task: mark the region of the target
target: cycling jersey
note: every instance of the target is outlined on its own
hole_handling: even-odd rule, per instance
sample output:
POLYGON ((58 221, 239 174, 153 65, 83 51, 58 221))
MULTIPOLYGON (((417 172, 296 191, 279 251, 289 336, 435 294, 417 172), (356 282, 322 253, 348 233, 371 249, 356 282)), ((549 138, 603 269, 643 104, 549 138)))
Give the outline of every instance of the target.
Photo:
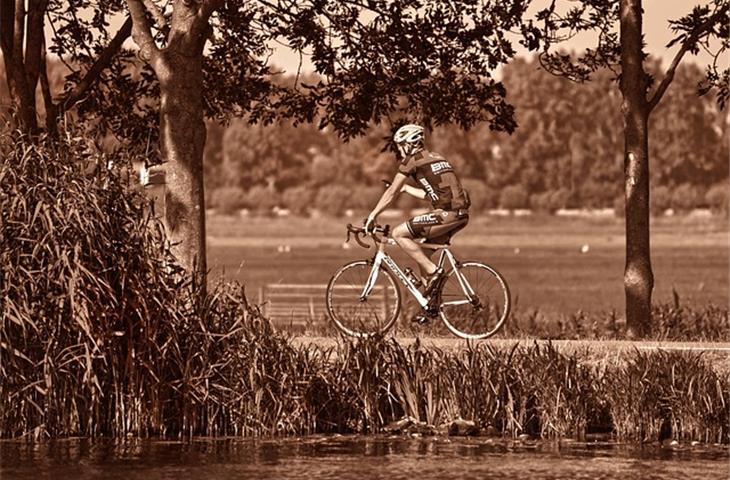
POLYGON ((414 179, 418 186, 424 190, 434 209, 453 210, 464 209, 469 207, 468 195, 462 186, 449 162, 439 154, 423 150, 409 159, 406 163, 399 166, 399 172, 414 179))

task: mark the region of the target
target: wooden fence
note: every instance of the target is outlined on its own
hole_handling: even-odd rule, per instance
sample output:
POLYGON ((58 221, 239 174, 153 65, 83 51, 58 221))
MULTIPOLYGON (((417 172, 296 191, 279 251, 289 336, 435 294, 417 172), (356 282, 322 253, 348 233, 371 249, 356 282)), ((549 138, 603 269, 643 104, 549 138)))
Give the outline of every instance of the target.
POLYGON ((269 284, 259 289, 259 303, 263 305, 264 314, 275 326, 286 327, 304 328, 309 324, 315 324, 325 322, 327 317, 325 301, 326 284, 269 284))
MULTIPOLYGON (((304 330, 308 326, 319 327, 324 325, 329 321, 325 303, 326 284, 268 284, 259 289, 259 304, 263 306, 263 313, 275 326, 298 330, 304 330)), ((379 314, 385 315, 389 304, 388 299, 392 300, 392 293, 376 284, 369 298, 373 302, 379 303, 382 310, 379 314)), ((363 287, 341 285, 338 291, 340 292, 354 288, 358 290, 363 287)), ((347 297, 353 298, 348 292, 347 297)))

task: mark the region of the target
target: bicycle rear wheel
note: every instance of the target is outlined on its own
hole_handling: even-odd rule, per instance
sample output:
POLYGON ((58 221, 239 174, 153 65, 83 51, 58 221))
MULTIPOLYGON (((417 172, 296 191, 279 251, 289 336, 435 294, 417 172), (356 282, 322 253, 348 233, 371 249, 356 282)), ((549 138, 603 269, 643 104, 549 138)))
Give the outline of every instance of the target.
POLYGON ((332 277, 327 287, 326 294, 326 306, 328 314, 336 328, 345 334, 355 337, 362 338, 385 334, 394 324, 400 311, 400 292, 392 273, 382 268, 373 273, 372 261, 362 260, 348 263, 339 269, 332 277), (375 275, 372 279, 372 287, 369 292, 364 292, 372 273, 375 275))
POLYGON ((494 268, 479 262, 468 261, 462 263, 449 273, 441 291, 440 308, 440 315, 447 328, 456 336, 467 339, 484 339, 492 336, 503 326, 510 312, 510 295, 508 285, 502 276, 494 268))

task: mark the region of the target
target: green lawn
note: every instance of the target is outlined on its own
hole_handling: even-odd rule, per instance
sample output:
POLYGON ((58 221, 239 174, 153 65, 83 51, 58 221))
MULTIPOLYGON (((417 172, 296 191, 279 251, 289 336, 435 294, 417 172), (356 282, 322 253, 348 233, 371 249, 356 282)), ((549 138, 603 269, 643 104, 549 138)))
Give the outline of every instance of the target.
MULTIPOLYGON (((543 217, 521 218, 481 217, 471 223, 454 241, 454 252, 462 258, 483 260, 500 270, 509 281, 513 298, 520 309, 536 308, 546 313, 570 314, 580 310, 591 312, 623 309, 624 228, 621 220, 612 218, 561 218, 543 217)), ((346 261, 372 256, 373 249, 365 250, 352 243, 351 249, 343 249, 344 224, 355 219, 249 218, 215 217, 209 219, 209 264, 214 278, 223 276, 244 282, 250 295, 255 298, 259 287, 268 283, 301 283, 324 284, 338 267, 346 261), (277 251, 285 246, 290 247, 288 252, 277 251)), ((672 300, 672 290, 676 289, 682 301, 691 304, 728 304, 728 240, 727 221, 723 219, 672 218, 655 221, 652 227, 652 258, 655 276, 655 301, 666 302, 672 300)), ((396 247, 390 248, 397 259, 406 261, 396 247)), ((388 222, 394 224, 401 220, 396 218, 388 222)))

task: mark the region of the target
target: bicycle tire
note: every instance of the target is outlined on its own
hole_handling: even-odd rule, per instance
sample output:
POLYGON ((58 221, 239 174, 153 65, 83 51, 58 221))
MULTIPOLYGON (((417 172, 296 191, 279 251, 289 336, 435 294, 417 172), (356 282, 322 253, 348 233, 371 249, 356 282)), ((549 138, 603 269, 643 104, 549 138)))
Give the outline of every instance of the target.
POLYGON ((368 298, 363 301, 360 297, 372 269, 372 262, 367 260, 352 261, 344 265, 333 275, 328 284, 326 291, 326 310, 334 326, 341 332, 347 335, 358 338, 366 338, 385 334, 395 323, 400 312, 401 297, 399 288, 395 278, 391 272, 383 268, 379 268, 376 283, 368 298), (382 299, 382 307, 375 303, 382 299), (372 303, 367 302, 374 299, 372 303))
POLYGON ((461 262, 457 268, 466 279, 476 294, 477 299, 468 299, 453 269, 448 274, 440 293, 439 310, 440 317, 448 329, 456 336, 466 339, 485 339, 494 335, 502 328, 510 313, 511 303, 509 288, 505 279, 496 269, 484 263, 473 261, 461 262), (466 326, 471 327, 467 331, 466 326))

